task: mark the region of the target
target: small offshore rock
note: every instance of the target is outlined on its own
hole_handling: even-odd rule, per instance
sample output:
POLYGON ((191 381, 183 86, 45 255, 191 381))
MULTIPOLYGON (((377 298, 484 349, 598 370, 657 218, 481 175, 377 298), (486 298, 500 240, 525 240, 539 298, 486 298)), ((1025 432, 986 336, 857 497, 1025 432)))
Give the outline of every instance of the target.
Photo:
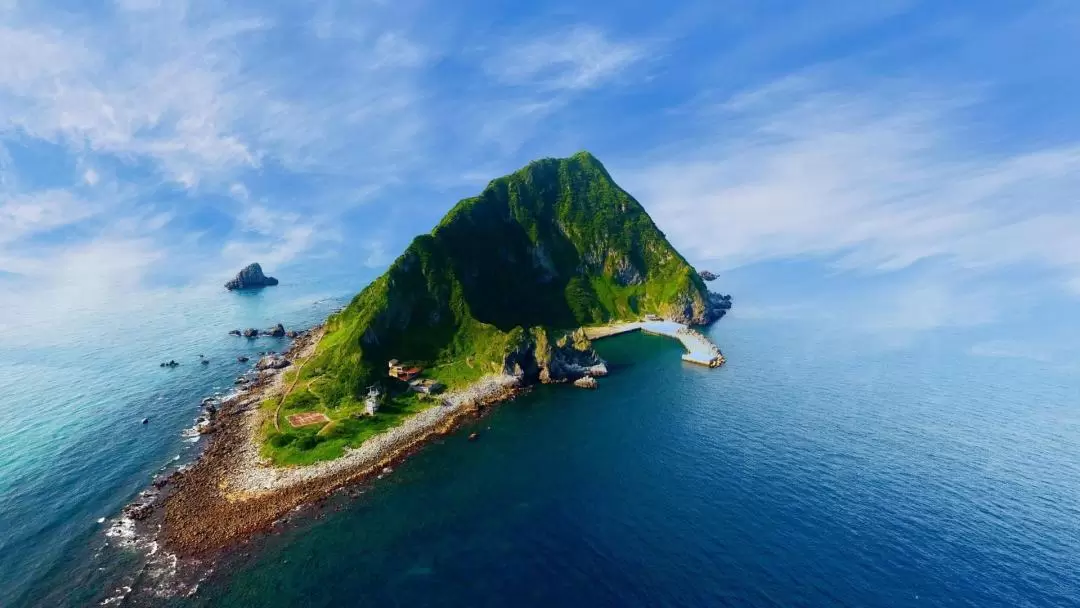
POLYGON ((268 286, 278 285, 279 281, 275 278, 264 275, 260 264, 256 263, 252 263, 240 271, 235 278, 229 281, 225 284, 225 288, 230 291, 235 290, 257 289, 268 286))
POLYGON ((245 363, 249 361, 249 357, 245 356, 238 356, 237 359, 238 363, 245 363))
POLYGON ((237 336, 241 336, 243 332, 239 329, 233 329, 228 332, 229 335, 237 336))
POLYGON ((286 337, 286 331, 284 327, 280 322, 276 326, 264 332, 263 331, 264 335, 271 337, 286 337))
POLYGON ((149 423, 149 418, 143 418, 141 422, 141 424, 145 425, 149 423))
POLYGON ((705 281, 713 281, 718 278, 716 274, 708 270, 704 270, 699 272, 699 276, 705 281))
POLYGON ((583 376, 573 382, 573 385, 580 388, 593 389, 597 388, 598 384, 597 380, 591 376, 583 376))

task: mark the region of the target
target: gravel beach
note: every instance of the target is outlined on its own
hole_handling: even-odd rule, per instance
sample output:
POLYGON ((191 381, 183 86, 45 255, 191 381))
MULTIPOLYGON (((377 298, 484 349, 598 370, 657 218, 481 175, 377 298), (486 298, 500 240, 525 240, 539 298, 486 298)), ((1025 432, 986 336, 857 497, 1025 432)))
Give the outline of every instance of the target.
MULTIPOLYGON (((158 524, 162 547, 180 557, 205 556, 221 550, 270 525, 296 507, 326 497, 340 487, 375 476, 422 445, 428 438, 451 431, 462 419, 484 406, 512 397, 520 388, 520 379, 507 375, 488 375, 468 388, 445 395, 441 404, 418 413, 400 425, 376 436, 337 459, 306 466, 274 467, 259 457, 258 431, 268 413, 259 406, 261 402, 285 390, 283 369, 264 373, 256 385, 222 402, 211 441, 201 458, 188 469, 171 477, 148 525, 158 524)), ((295 341, 286 356, 295 362, 311 355, 323 332, 318 327, 295 341)))

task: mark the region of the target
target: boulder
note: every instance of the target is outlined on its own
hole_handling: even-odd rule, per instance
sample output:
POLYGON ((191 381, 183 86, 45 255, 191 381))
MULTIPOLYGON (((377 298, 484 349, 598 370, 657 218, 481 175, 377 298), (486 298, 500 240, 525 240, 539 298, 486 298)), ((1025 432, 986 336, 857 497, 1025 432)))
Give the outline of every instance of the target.
POLYGON ((153 505, 148 503, 134 503, 127 506, 123 509, 123 514, 133 520, 143 520, 150 516, 153 510, 153 505))
POLYGON ((242 334, 241 330, 239 329, 229 330, 229 335, 237 336, 241 336, 242 334))
POLYGON ((284 327, 280 322, 276 326, 264 332, 264 335, 272 337, 286 337, 286 331, 284 327))
POLYGON ((591 376, 583 376, 573 382, 573 385, 580 388, 593 389, 597 388, 598 384, 597 380, 591 376))
POLYGON ((268 286, 273 286, 279 283, 277 279, 273 277, 264 276, 261 266, 257 263, 252 263, 240 271, 235 278, 227 282, 224 287, 228 290, 236 290, 257 289, 268 286))
POLYGON ((268 355, 263 357, 256 363, 255 368, 259 371, 277 369, 282 369, 292 364, 288 359, 277 355, 268 355))
POLYGON ((609 372, 605 362, 601 361, 601 362, 591 366, 586 369, 586 375, 593 377, 600 377, 607 376, 609 372))
POLYGON ((705 281, 713 281, 717 279, 717 275, 712 272, 707 270, 703 270, 698 273, 701 278, 705 281))
POLYGON ((727 311, 732 308, 732 297, 729 295, 723 295, 712 292, 708 293, 708 302, 709 308, 708 315, 710 321, 718 320, 726 315, 727 311))
POLYGON ((240 363, 245 363, 249 361, 249 357, 245 356, 241 356, 237 357, 237 362, 240 363))
POLYGON ((242 335, 246 338, 254 338, 258 337, 259 333, 258 329, 252 328, 248 328, 243 331, 242 335))

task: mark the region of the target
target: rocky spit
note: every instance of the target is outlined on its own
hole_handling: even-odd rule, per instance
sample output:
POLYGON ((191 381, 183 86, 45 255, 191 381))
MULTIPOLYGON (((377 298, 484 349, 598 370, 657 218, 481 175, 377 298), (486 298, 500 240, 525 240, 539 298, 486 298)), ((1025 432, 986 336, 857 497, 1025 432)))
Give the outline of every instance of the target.
MULTIPOLYGON (((234 498, 244 498, 301 485, 309 482, 361 471, 378 472, 412 448, 418 446, 433 435, 446 431, 453 427, 462 415, 474 407, 486 405, 501 400, 520 387, 520 380, 514 376, 502 375, 489 375, 466 389, 446 395, 440 405, 431 407, 408 418, 400 425, 367 440, 358 448, 350 449, 340 458, 306 466, 288 467, 273 467, 259 458, 257 442, 251 441, 243 447, 238 462, 225 482, 226 491, 234 498)), ((263 418, 255 413, 247 418, 252 434, 258 430, 263 418)))
MULTIPOLYGON (((400 425, 373 438, 336 460, 298 467, 274 467, 260 458, 258 436, 267 412, 259 407, 262 401, 285 390, 282 369, 271 369, 253 373, 237 394, 218 403, 210 441, 199 460, 168 478, 155 482, 152 494, 141 498, 139 507, 131 513, 142 535, 155 537, 163 549, 183 560, 208 558, 259 531, 266 530, 296 507, 325 498, 341 487, 375 477, 423 445, 430 438, 449 432, 467 417, 515 395, 521 388, 519 378, 507 375, 490 375, 466 389, 444 395, 441 403, 419 413, 400 425)), ((322 335, 321 328, 303 334, 282 357, 296 362, 310 356, 322 335)))

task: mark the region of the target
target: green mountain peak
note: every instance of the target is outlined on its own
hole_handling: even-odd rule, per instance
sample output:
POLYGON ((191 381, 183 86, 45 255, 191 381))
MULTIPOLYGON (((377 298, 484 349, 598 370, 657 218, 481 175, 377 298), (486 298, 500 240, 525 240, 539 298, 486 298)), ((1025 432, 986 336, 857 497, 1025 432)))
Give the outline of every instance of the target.
POLYGON ((707 323, 723 314, 724 303, 711 298, 701 278, 667 240, 641 205, 614 182, 600 161, 584 150, 564 159, 544 158, 490 182, 478 196, 459 201, 429 234, 417 236, 390 267, 325 324, 325 335, 302 375, 324 408, 356 403, 370 385, 386 381, 387 360, 398 359, 438 369, 438 379, 454 388, 488 374, 522 369, 521 360, 533 375, 550 359, 552 349, 569 348, 588 353, 587 341, 553 338, 584 326, 619 320, 636 320, 649 313, 693 324, 707 323))

